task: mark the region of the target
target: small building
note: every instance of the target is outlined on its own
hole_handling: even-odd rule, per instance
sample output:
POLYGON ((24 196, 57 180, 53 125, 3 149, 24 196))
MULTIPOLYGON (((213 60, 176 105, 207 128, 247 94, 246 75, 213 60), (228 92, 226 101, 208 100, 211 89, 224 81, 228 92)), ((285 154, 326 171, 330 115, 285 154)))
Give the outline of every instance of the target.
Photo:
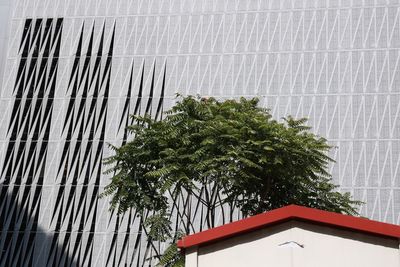
POLYGON ((186 267, 241 267, 245 266, 300 267, 400 267, 400 253, 399 248, 400 226, 370 220, 362 218, 293 205, 291 205, 261 214, 185 237, 178 241, 178 246, 186 256, 186 267))

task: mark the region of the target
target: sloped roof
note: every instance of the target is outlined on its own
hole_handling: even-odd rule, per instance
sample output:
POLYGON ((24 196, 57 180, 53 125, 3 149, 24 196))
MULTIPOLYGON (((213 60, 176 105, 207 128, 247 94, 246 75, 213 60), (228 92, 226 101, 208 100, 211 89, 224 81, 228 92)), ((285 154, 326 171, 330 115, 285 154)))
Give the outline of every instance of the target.
POLYGON ((327 226, 361 232, 368 234, 388 237, 393 238, 400 238, 400 226, 347 215, 319 210, 314 208, 310 208, 294 205, 290 205, 253 216, 231 223, 194 234, 184 237, 177 243, 178 247, 183 249, 215 242, 224 239, 263 228, 290 220, 299 220, 327 226))

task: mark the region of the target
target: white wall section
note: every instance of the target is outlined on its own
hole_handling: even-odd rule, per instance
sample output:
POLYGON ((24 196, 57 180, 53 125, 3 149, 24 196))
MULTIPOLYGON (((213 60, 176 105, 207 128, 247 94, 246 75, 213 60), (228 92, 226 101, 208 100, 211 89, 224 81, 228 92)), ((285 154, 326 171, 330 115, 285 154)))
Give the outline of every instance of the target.
MULTIPOLYGON (((197 248, 197 266, 194 259, 185 266, 190 267, 212 267, 271 266, 294 267, 319 266, 333 267, 340 266, 363 266, 368 267, 383 266, 400 267, 398 240, 373 236, 364 234, 301 222, 292 221, 280 225, 268 227, 251 233, 239 235, 235 237, 197 248), (302 246, 280 246, 288 242, 297 243, 302 246)), ((192 257, 196 255, 196 251, 185 256, 192 257)))

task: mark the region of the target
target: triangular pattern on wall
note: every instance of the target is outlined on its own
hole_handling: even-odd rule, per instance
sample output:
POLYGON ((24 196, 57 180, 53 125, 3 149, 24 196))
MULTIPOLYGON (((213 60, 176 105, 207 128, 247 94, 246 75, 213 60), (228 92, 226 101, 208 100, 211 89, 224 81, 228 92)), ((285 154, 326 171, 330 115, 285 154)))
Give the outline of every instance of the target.
MULTIPOLYGON (((108 226, 113 229, 113 236, 110 244, 108 248, 106 266, 139 266, 147 261, 150 265, 152 261, 148 258, 153 252, 159 253, 159 245, 152 242, 146 241, 145 229, 142 226, 143 221, 137 217, 134 210, 130 210, 123 214, 117 214, 116 211, 111 211, 110 219, 115 216, 115 221, 109 221, 114 224, 108 226), (132 233, 137 234, 132 237, 132 233)), ((118 126, 118 131, 123 131, 123 137, 121 145, 125 145, 128 140, 129 135, 127 127, 135 123, 133 115, 150 115, 157 119, 162 119, 162 113, 165 88, 166 62, 163 68, 163 79, 159 96, 157 96, 159 102, 153 104, 156 66, 156 62, 153 63, 151 77, 151 81, 146 103, 142 103, 144 90, 145 62, 143 60, 140 71, 140 83, 137 92, 134 92, 133 87, 134 61, 131 66, 127 92, 118 126), (152 107, 156 104, 155 114, 152 114, 153 108, 152 107), (134 105, 130 103, 136 97, 134 105)))
POLYGON ((69 80, 67 93, 69 97, 68 105, 62 131, 63 142, 61 158, 57 171, 56 184, 58 184, 55 203, 51 213, 50 227, 54 234, 47 261, 47 266, 70 266, 74 263, 79 265, 92 266, 94 235, 96 231, 96 224, 99 186, 102 173, 102 165, 109 91, 115 29, 114 27, 111 34, 109 47, 105 47, 106 30, 104 24, 101 30, 100 39, 96 50, 94 46, 95 25, 88 26, 83 23, 69 80), (84 35, 85 27, 90 27, 90 35, 88 45, 84 47, 84 35), (71 260, 64 255, 72 255, 71 260))
POLYGON ((38 229, 38 219, 41 207, 42 189, 46 165, 47 153, 50 131, 54 96, 56 88, 56 81, 63 23, 63 19, 50 19, 27 19, 25 22, 21 42, 19 48, 19 63, 14 90, 14 102, 7 134, 9 141, 3 166, 1 170, 0 187, 0 266, 22 266, 35 264, 33 254, 44 250, 37 235, 38 229))

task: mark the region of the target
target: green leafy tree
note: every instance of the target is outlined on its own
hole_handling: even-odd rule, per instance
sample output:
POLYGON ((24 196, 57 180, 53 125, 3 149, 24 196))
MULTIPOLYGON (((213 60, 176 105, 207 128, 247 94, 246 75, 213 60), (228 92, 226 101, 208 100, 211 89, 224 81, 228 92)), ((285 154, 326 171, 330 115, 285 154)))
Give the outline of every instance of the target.
MULTIPOLYGON (((327 168, 332 159, 326 153, 332 148, 325 139, 310 132, 305 119, 297 120, 291 117, 284 118, 282 122, 274 120, 268 110, 258 107, 258 99, 247 99, 219 101, 213 98, 198 98, 189 96, 182 98, 166 113, 166 117, 160 121, 156 121, 147 116, 135 118, 136 123, 128 128, 135 138, 121 147, 113 147, 115 155, 107 159, 106 164, 112 167, 107 171, 113 174, 112 180, 103 194, 112 196, 111 205, 121 213, 133 207, 143 219, 150 240, 175 241, 178 236, 172 231, 170 222, 171 205, 168 200, 184 192, 200 199, 207 208, 208 227, 213 227, 213 211, 220 205, 226 204, 241 211, 245 217, 291 204, 295 204, 347 214, 356 214, 356 208, 359 202, 352 200, 349 193, 340 193, 335 190, 337 186, 332 183, 327 168), (200 194, 200 188, 212 188, 205 194, 200 194), (221 192, 224 197, 220 197, 214 192, 221 192)), ((177 250, 172 245, 159 261, 165 266, 182 266, 182 261, 170 252, 177 250)), ((183 229, 187 235, 191 229, 183 229)))

